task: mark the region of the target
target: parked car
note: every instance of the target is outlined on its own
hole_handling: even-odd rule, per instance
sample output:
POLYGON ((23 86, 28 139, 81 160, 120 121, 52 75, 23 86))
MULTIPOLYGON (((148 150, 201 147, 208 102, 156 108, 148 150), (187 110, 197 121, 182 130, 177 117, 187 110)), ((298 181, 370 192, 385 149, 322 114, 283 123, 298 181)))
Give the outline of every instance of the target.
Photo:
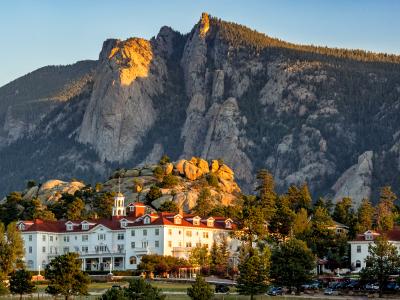
POLYGON ((333 295, 334 291, 332 288, 326 288, 324 291, 324 295, 333 295))
POLYGON ((375 291, 379 290, 379 285, 375 283, 369 283, 365 285, 365 289, 371 291, 375 291))
POLYGON ((229 290, 229 286, 222 284, 217 284, 215 287, 215 292, 218 293, 228 293, 230 289, 229 290))
POLYGON ((389 282, 386 287, 386 289, 392 291, 396 291, 400 290, 400 286, 395 282, 389 282))
POLYGON ((283 290, 282 287, 274 287, 270 289, 268 293, 268 295, 273 296, 281 295, 283 294, 283 290))

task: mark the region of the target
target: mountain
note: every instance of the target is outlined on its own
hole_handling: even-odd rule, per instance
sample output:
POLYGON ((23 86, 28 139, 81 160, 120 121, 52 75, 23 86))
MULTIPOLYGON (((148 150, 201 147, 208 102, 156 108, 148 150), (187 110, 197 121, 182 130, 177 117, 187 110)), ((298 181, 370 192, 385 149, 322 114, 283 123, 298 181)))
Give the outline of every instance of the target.
POLYGON ((374 198, 382 185, 391 185, 398 193, 400 185, 400 56, 353 50, 297 45, 272 38, 237 24, 223 21, 204 13, 189 34, 181 34, 168 27, 162 27, 158 35, 150 40, 131 38, 124 41, 111 39, 104 42, 98 61, 87 61, 64 67, 48 67, 37 70, 0 88, 0 134, 1 140, 0 161, 0 190, 4 193, 21 188, 21 183, 29 179, 43 182, 50 178, 70 179, 76 177, 92 183, 103 178, 113 169, 155 163, 165 152, 174 160, 184 157, 198 156, 209 160, 221 158, 233 168, 239 183, 245 192, 253 189, 254 175, 260 168, 266 168, 273 173, 279 190, 284 190, 289 185, 307 182, 314 196, 327 196, 336 200, 344 196, 352 196, 357 203, 364 197, 374 198))

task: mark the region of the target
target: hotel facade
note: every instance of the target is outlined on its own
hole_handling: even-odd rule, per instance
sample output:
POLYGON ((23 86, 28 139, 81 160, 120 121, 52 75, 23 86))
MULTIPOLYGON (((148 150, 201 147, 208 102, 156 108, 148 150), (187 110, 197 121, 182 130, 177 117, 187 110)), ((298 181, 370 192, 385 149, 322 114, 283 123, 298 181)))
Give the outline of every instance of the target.
POLYGON ((188 258, 192 249, 197 246, 205 246, 210 249, 214 241, 219 242, 225 237, 228 243, 231 259, 234 264, 237 259, 240 241, 231 237, 230 232, 236 228, 234 223, 230 218, 216 217, 202 218, 195 215, 168 213, 158 213, 146 214, 146 206, 142 203, 137 202, 124 206, 125 199, 122 194, 118 193, 114 200, 111 218, 90 220, 46 221, 41 220, 25 221, 19 221, 17 225, 22 235, 24 243, 25 254, 24 259, 28 270, 41 270, 56 256, 70 252, 78 253, 82 261, 82 270, 91 271, 135 270, 140 262, 143 255, 151 254, 170 255, 175 257, 188 258))

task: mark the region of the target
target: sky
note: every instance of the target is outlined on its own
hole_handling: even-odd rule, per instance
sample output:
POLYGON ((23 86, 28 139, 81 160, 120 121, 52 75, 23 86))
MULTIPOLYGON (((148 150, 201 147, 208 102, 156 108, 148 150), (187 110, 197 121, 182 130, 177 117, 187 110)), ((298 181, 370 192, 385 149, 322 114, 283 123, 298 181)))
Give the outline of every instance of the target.
POLYGON ((370 51, 400 54, 400 1, 391 0, 243 0, 127 0, 14 0, 0 2, 0 86, 42 66, 71 64, 77 61, 87 59, 97 59, 103 42, 106 38, 116 38, 125 39, 133 36, 147 38, 155 36, 163 25, 167 25, 183 33, 187 33, 199 19, 203 11, 222 19, 242 24, 273 37, 295 43, 320 45, 333 47, 365 49, 370 51))

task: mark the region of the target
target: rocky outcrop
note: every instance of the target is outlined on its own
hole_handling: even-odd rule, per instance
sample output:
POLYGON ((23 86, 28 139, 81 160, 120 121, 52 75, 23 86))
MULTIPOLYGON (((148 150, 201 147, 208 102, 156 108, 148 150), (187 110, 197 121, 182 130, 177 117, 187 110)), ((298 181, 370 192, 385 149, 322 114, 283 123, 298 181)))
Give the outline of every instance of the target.
POLYGON ((104 43, 100 56, 100 63, 95 75, 92 95, 84 116, 78 139, 82 143, 91 144, 99 155, 101 160, 116 161, 124 161, 130 158, 134 150, 141 142, 142 138, 154 123, 157 115, 151 98, 163 91, 163 81, 166 75, 166 66, 164 60, 160 57, 155 55, 152 44, 148 41, 136 38, 132 38, 125 41, 115 40, 109 40, 104 43))
POLYGON ((373 171, 373 151, 368 151, 359 156, 357 164, 353 165, 347 170, 341 176, 332 187, 332 191, 335 193, 333 199, 334 202, 340 201, 343 197, 349 197, 353 200, 353 204, 355 207, 359 206, 363 198, 370 199, 371 195, 371 183, 373 171))
POLYGON ((34 186, 29 189, 23 196, 23 200, 31 200, 36 198, 40 200, 42 203, 47 204, 58 201, 64 193, 73 195, 77 191, 82 189, 86 185, 78 181, 67 182, 59 180, 49 180, 44 183, 40 186, 34 186))

